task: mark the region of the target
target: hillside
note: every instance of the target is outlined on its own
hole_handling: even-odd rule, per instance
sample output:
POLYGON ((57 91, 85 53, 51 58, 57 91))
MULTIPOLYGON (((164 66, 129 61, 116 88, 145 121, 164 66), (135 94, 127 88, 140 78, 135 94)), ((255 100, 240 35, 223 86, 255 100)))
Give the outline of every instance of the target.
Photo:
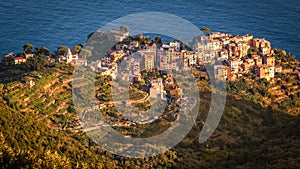
POLYGON ((203 144, 198 144, 198 138, 208 111, 210 94, 202 92, 200 113, 195 126, 184 140, 172 150, 156 157, 143 159, 129 159, 115 156, 96 145, 80 130, 80 126, 72 104, 71 89, 72 68, 65 65, 57 65, 53 67, 49 67, 37 72, 25 72, 19 79, 9 83, 3 82, 0 87, 0 128, 0 168, 108 168, 225 168, 299 168, 300 140, 300 116, 290 116, 278 110, 274 110, 270 107, 263 108, 259 105, 243 99, 238 100, 234 97, 229 95, 227 99, 225 111, 217 130, 209 140, 203 144), (31 89, 24 81, 30 76, 36 83, 31 89))

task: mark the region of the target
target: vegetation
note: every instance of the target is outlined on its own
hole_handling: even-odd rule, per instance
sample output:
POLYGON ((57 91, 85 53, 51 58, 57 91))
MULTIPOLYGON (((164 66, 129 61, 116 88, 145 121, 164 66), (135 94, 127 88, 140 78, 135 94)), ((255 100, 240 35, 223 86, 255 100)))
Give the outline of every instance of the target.
MULTIPOLYGON (((186 137, 173 149, 155 157, 139 159, 130 159, 111 154, 92 141, 85 133, 80 130, 81 126, 78 122, 79 118, 76 114, 72 97, 72 83, 68 82, 72 77, 73 66, 65 64, 52 64, 46 61, 45 56, 52 55, 47 48, 38 48, 35 52, 35 56, 28 59, 26 64, 13 66, 8 65, 0 67, 0 168, 148 168, 288 168, 300 168, 300 134, 299 130, 300 118, 293 108, 299 108, 299 74, 276 74, 277 81, 269 82, 264 79, 259 79, 253 75, 246 75, 233 82, 228 82, 227 86, 228 94, 224 113, 218 127, 212 136, 203 145, 198 142, 199 134, 202 129, 209 110, 211 95, 211 89, 207 79, 201 81, 200 72, 194 72, 200 91, 200 104, 199 113, 194 126, 186 137), (26 78, 30 78, 36 83, 31 88, 25 83, 26 78)), ((163 132, 171 126, 171 122, 175 120, 175 116, 164 116, 150 124, 127 127, 117 126, 113 128, 124 134, 128 134, 134 137, 150 137, 163 132)), ((130 94, 131 101, 135 101, 145 97, 145 92, 141 91, 152 79, 163 77, 164 73, 156 70, 141 72, 142 76, 141 82, 133 84, 130 94)), ((95 80, 96 94, 100 104, 109 103, 112 99, 111 86, 112 76, 103 76, 97 75, 95 80)), ((121 113, 116 110, 114 105, 103 108, 103 115, 117 118, 123 120, 121 113)), ((281 50, 275 50, 276 57, 280 59, 280 64, 292 63, 294 59, 284 56, 281 50)), ((147 110, 152 101, 133 103, 142 110, 147 110)), ((141 35, 134 38, 146 44, 149 40, 141 35)), ((33 48, 28 44, 23 46, 25 54, 33 48)), ((65 47, 60 47, 57 54, 63 53, 65 47)), ((73 50, 83 51, 78 44, 73 50)), ((176 110, 168 107, 166 111, 176 110)))
POLYGON ((208 28, 200 28, 200 30, 206 34, 208 34, 212 31, 208 28))

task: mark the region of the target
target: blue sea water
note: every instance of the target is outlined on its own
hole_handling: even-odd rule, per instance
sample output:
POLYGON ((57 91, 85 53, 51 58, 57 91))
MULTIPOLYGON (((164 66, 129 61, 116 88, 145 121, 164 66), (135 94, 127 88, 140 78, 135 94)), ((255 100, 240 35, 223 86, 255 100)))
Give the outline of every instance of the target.
POLYGON ((191 0, 143 1, 139 0, 131 1, 127 0, 117 1, 110 0, 86 2, 78 0, 67 1, 54 0, 50 1, 46 0, 28 0, 26 1, 16 0, 10 1, 2 1, 0 4, 0 56, 9 52, 17 52, 22 51, 22 46, 27 43, 31 43, 36 47, 47 46, 51 51, 55 51, 57 47, 61 45, 72 46, 79 43, 84 44, 88 34, 100 28, 107 23, 124 16, 140 12, 150 12, 157 11, 176 15, 189 21, 198 27, 208 27, 213 31, 218 31, 231 33, 241 35, 249 33, 253 34, 257 37, 265 38, 271 42, 273 47, 285 49, 289 52, 296 54, 297 58, 300 59, 300 36, 298 31, 300 30, 300 4, 298 0, 276 0, 268 1, 254 0, 250 1, 230 0, 225 1, 215 0, 191 0))

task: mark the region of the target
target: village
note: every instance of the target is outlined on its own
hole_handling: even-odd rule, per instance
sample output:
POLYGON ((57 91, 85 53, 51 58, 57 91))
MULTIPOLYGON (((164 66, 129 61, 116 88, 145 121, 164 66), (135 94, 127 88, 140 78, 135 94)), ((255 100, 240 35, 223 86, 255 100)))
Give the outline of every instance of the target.
MULTIPOLYGON (((255 38, 249 34, 242 36, 235 36, 231 34, 216 32, 209 33, 208 35, 203 35, 194 39, 193 44, 190 48, 183 48, 184 44, 177 40, 170 42, 153 43, 153 41, 142 45, 141 41, 133 39, 132 41, 121 42, 129 36, 129 32, 125 32, 121 30, 112 30, 107 32, 112 34, 118 42, 113 49, 109 50, 105 56, 100 56, 98 60, 88 61, 86 57, 80 57, 80 51, 63 46, 59 47, 57 52, 46 59, 50 62, 62 62, 85 66, 89 66, 101 75, 110 75, 114 78, 126 78, 131 81, 139 79, 140 70, 151 70, 155 68, 162 70, 180 70, 187 69, 191 66, 196 67, 201 67, 210 64, 214 66, 214 76, 224 80, 233 81, 246 74, 253 73, 260 78, 264 78, 270 80, 275 77, 275 73, 283 71, 281 66, 275 64, 274 50, 271 46, 271 43, 263 38, 255 38), (127 77, 124 77, 126 71, 127 77), (122 70, 126 66, 126 70, 122 70), (133 54, 138 57, 133 57, 133 54)), ((2 62, 9 60, 13 61, 13 64, 20 64, 25 63, 27 59, 35 55, 31 53, 21 55, 19 54, 10 53, 2 57, 2 62)), ((140 39, 146 38, 141 35, 140 39)), ((282 51, 285 56, 286 51, 282 51)))
MULTIPOLYGON (((173 72, 181 72, 193 68, 199 71, 203 79, 210 79, 205 66, 213 66, 213 74, 215 79, 230 81, 235 81, 239 78, 248 74, 252 74, 261 79, 265 79, 268 81, 273 81, 276 73, 286 72, 291 72, 293 69, 283 69, 281 65, 277 65, 276 58, 274 53, 276 49, 271 48, 271 43, 264 39, 254 38, 253 35, 236 36, 224 33, 214 32, 194 38, 191 48, 178 40, 168 42, 154 41, 150 38, 140 34, 135 38, 128 38, 129 34, 129 30, 120 30, 102 31, 97 31, 97 33, 105 34, 111 36, 118 42, 104 55, 94 60, 89 60, 89 57, 94 53, 86 49, 92 49, 94 44, 87 44, 85 48, 81 45, 76 45, 71 49, 65 46, 60 46, 56 52, 45 56, 46 60, 51 63, 67 63, 72 65, 88 67, 99 75, 110 76, 114 79, 121 79, 130 82, 131 86, 139 86, 139 89, 146 93, 143 97, 142 102, 149 102, 150 98, 159 99, 167 102, 168 106, 179 107, 192 101, 187 99, 182 89, 175 82, 173 72), (147 71, 161 74, 152 78, 147 78, 147 71)), ((27 60, 35 55, 32 51, 19 54, 10 53, 2 57, 2 63, 8 62, 17 65, 26 63, 27 60)), ((135 126, 136 123, 125 118, 119 119, 112 117, 107 117, 106 122, 114 126, 135 126)), ((76 130, 85 128, 88 131, 95 128, 98 124, 84 127, 81 121, 76 120, 76 130)), ((36 83, 30 78, 25 81, 31 89, 36 83)), ((145 120, 141 123, 150 122, 160 117, 154 116, 145 120)), ((177 117, 179 112, 176 108, 176 112, 169 112, 172 116, 177 117)), ((107 107, 106 102, 101 102, 99 109, 107 107)), ((116 103, 124 106, 124 102, 116 103)), ((287 55, 284 50, 282 55, 287 55)), ((88 113, 87 109, 83 114, 88 113)), ((166 117, 166 114, 161 115, 166 117)), ((43 48, 41 50, 48 50, 43 48)))

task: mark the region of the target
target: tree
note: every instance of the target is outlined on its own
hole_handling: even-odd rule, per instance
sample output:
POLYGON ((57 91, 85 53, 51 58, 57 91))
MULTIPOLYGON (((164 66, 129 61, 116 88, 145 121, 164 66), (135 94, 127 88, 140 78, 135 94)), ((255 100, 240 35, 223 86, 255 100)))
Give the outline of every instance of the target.
POLYGON ((153 40, 150 38, 144 38, 144 44, 149 44, 153 43, 153 40))
POLYGON ((26 44, 23 46, 23 50, 25 54, 29 54, 33 53, 32 48, 33 50, 33 45, 31 44, 26 44))
POLYGON ((37 71, 42 69, 46 66, 47 66, 48 63, 47 60, 46 60, 44 55, 36 55, 33 57, 28 58, 25 64, 25 68, 30 71, 37 71))
POLYGON ((21 57, 25 58, 25 57, 24 53, 19 53, 15 56, 17 57, 21 57))
POLYGON ((83 48, 82 50, 81 48, 80 55, 81 57, 85 59, 91 56, 92 56, 92 52, 89 50, 83 48))
POLYGON ((137 37, 138 40, 140 41, 144 39, 143 35, 142 34, 138 34, 137 37))
POLYGON ((155 37, 155 41, 154 39, 155 43, 160 44, 162 43, 161 37, 159 36, 155 37))
POLYGON ((127 33, 131 31, 130 30, 128 26, 122 26, 120 27, 121 31, 122 31, 127 33))
POLYGON ((200 28, 200 30, 206 34, 208 34, 212 31, 208 28, 200 28))
POLYGON ((63 55, 67 52, 68 48, 69 47, 63 46, 59 46, 56 52, 57 57, 59 55, 63 55))
POLYGON ((73 51, 77 52, 75 53, 80 53, 81 50, 83 46, 84 45, 78 44, 73 47, 73 51))
POLYGON ((51 56, 52 54, 49 50, 48 48, 44 47, 39 47, 41 48, 36 48, 35 50, 35 54, 38 55, 51 56))

